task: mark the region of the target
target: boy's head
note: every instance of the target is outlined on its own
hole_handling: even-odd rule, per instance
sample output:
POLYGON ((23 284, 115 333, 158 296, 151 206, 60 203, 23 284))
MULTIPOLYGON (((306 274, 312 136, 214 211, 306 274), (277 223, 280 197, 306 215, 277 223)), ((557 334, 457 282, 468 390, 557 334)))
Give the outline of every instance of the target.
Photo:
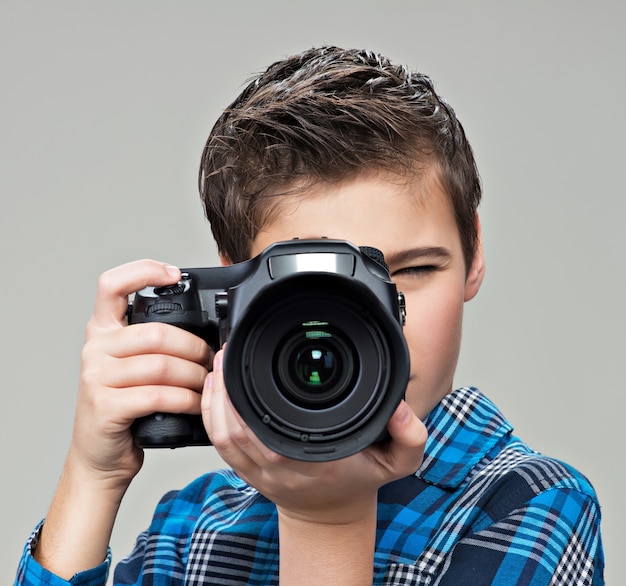
POLYGON ((373 171, 381 171, 410 177, 435 168, 439 180, 453 207, 466 267, 470 267, 478 239, 476 211, 481 195, 481 184, 471 148, 452 108, 436 94, 429 78, 392 63, 383 56, 367 51, 323 47, 309 50, 275 63, 253 80, 224 112, 211 131, 202 156, 199 181, 200 193, 221 255, 231 262, 239 262, 251 257, 251 245, 260 230, 268 224, 279 210, 281 195, 294 194, 320 184, 336 184, 373 171))

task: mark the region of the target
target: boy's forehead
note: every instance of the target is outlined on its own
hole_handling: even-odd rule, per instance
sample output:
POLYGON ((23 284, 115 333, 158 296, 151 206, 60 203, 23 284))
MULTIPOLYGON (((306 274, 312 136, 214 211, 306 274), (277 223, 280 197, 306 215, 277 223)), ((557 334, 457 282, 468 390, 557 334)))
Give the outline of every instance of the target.
POLYGON ((450 245, 450 239, 458 241, 458 232, 451 204, 435 173, 427 172, 411 175, 379 172, 363 174, 337 183, 317 183, 296 189, 285 195, 277 196, 273 203, 274 207, 266 223, 253 240, 251 253, 252 257, 274 242, 296 238, 318 238, 325 237, 350 241, 357 245, 375 246, 387 254, 409 246, 450 245))
POLYGON ((438 166, 424 166, 412 172, 368 170, 335 181, 329 180, 303 180, 271 190, 268 200, 274 213, 269 215, 268 225, 278 216, 292 213, 304 204, 312 208, 325 209, 329 211, 350 208, 354 215, 362 211, 368 212, 371 207, 377 207, 383 218, 386 211, 396 212, 401 208, 406 208, 404 213, 419 213, 420 208, 432 204, 434 199, 440 202, 442 196, 449 200, 442 185, 438 166))

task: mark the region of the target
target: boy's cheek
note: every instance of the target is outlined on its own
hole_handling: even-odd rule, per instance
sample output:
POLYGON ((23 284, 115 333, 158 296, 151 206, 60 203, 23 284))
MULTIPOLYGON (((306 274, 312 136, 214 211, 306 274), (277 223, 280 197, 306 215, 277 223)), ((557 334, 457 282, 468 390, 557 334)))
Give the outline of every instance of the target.
POLYGON ((426 295, 423 291, 415 300, 407 299, 407 319, 404 332, 409 348, 411 364, 411 378, 407 391, 407 400, 418 416, 422 419, 451 389, 460 350, 462 326, 463 304, 462 296, 456 294, 447 296, 441 292, 426 295))

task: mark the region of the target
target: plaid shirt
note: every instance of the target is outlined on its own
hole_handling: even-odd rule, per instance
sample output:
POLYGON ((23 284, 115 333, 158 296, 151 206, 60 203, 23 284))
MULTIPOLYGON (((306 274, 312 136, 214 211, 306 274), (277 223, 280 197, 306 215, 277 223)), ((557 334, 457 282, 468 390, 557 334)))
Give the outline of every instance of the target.
MULTIPOLYGON (((593 488, 581 474, 564 463, 542 456, 511 435, 512 427, 489 400, 473 388, 462 388, 447 396, 426 420, 429 435, 424 462, 416 474, 389 484, 380 490, 374 571, 374 584, 439 586, 452 585, 604 585, 599 505, 593 488)), ((159 503, 149 530, 139 536, 134 551, 115 568, 115 585, 278 584, 278 526, 275 506, 228 469, 204 475, 181 491, 169 493, 159 503)), ((28 543, 18 569, 16 585, 67 584, 40 567, 31 556, 38 534, 36 529, 28 543)), ((92 586, 105 584, 110 558, 101 567, 76 575, 71 583, 92 586)))

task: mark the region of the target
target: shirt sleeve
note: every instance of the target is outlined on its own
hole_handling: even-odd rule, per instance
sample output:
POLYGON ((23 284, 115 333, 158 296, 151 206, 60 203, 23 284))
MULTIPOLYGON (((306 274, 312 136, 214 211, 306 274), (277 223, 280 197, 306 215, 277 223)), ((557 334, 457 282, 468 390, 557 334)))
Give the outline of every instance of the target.
POLYGON ((22 556, 19 563, 14 586, 104 586, 107 580, 111 559, 111 553, 109 550, 106 560, 95 568, 80 572, 73 576, 69 581, 59 577, 41 566, 33 557, 39 538, 43 522, 41 522, 33 532, 26 543, 22 556))
POLYGON ((507 516, 494 522, 486 515, 474 526, 472 531, 458 542, 442 569, 440 579, 434 582, 439 586, 464 584, 501 586, 552 585, 602 586, 604 563, 600 531, 600 514, 598 502, 591 496, 574 490, 554 488, 539 494, 522 508, 514 510, 507 516))

